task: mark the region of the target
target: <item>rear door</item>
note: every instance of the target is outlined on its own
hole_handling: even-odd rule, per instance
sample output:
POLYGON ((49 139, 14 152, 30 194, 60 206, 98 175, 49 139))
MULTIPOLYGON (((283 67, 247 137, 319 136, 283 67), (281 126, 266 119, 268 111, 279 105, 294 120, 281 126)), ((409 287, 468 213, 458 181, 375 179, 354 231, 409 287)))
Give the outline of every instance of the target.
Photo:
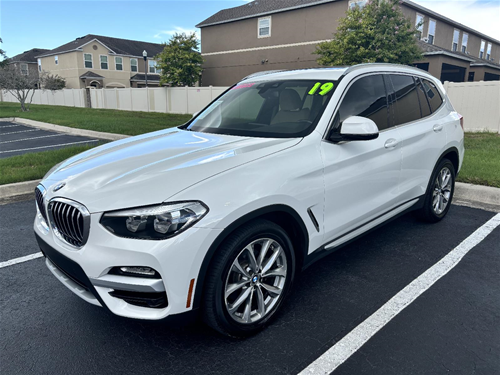
POLYGON ((402 163, 400 187, 401 197, 405 201, 418 197, 424 194, 433 169, 446 144, 446 135, 445 126, 447 118, 440 93, 433 83, 411 75, 399 74, 389 74, 389 93, 394 99, 390 109, 393 113, 394 125, 398 127, 402 145, 402 163))
POLYGON ((324 164, 325 192, 325 242, 330 242, 334 245, 339 244, 360 227, 394 208, 400 202, 399 193, 399 185, 402 156, 400 138, 398 129, 392 126, 385 83, 382 74, 373 74, 360 77, 351 82, 340 102, 333 126, 336 131, 340 131, 342 121, 352 116, 360 116, 372 119, 378 126, 380 133, 378 138, 370 141, 355 141, 335 143, 325 140, 321 143, 321 151, 324 164))

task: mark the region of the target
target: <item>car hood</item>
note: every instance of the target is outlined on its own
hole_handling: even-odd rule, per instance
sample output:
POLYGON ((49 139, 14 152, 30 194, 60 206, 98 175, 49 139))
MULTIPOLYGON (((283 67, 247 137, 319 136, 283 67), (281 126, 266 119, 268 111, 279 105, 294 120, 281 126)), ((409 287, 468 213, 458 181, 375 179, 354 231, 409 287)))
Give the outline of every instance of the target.
POLYGON ((68 198, 83 203, 91 213, 160 203, 177 193, 205 179, 254 160, 280 151, 299 143, 301 139, 254 138, 194 132, 174 128, 125 139, 100 146, 75 156, 65 161, 46 176, 42 183, 47 190, 47 199, 57 196, 68 198), (53 192, 62 183, 66 183, 60 190, 53 192))

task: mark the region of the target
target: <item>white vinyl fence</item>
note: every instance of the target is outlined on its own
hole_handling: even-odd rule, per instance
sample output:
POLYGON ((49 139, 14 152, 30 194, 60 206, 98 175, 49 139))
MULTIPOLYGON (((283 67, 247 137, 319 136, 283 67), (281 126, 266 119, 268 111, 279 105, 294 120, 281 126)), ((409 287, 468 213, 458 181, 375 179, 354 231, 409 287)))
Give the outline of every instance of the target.
MULTIPOLYGON (((44 90, 35 90, 32 103, 33 104, 56 105, 78 107, 85 107, 85 89, 64 89, 56 91, 44 90)), ((7 91, 0 91, 0 100, 6 102, 18 102, 16 98, 12 94, 7 91)))
MULTIPOLYGON (((169 88, 164 87, 154 88, 90 89, 91 108, 100 108, 133 111, 145 111, 165 113, 192 114, 200 110, 227 89, 226 87, 213 87, 191 87, 169 88)), ((500 81, 492 81, 490 82, 475 82, 457 83, 445 82, 444 86, 454 107, 464 118, 465 131, 486 131, 500 133, 500 81)), ((33 99, 33 104, 43 104, 82 107, 86 107, 86 89, 64 89, 59 91, 49 91, 37 90, 33 99)), ((17 101, 10 93, 3 91, 0 96, 2 101, 11 102, 17 101)))
POLYGON ((190 87, 168 88, 163 87, 155 88, 96 89, 90 90, 91 103, 93 108, 102 108, 135 111, 146 111, 166 113, 192 114, 201 110, 214 99, 227 89, 226 87, 211 87, 190 87))
POLYGON ((500 133, 500 81, 490 81, 482 82, 469 82, 459 83, 445 82, 444 86, 447 92, 451 102, 457 112, 464 116, 464 127, 466 131, 484 131, 500 133))
MULTIPOLYGON (((158 112, 165 113, 192 114, 201 110, 214 99, 227 89, 227 87, 189 87, 169 88, 165 87, 151 88, 89 89, 91 108, 100 108, 133 111, 158 112)), ((86 107, 86 89, 64 89, 59 91, 41 90, 36 90, 32 104, 40 104, 82 107, 86 107)), ((7 91, 2 91, 0 100, 7 102, 17 102, 16 98, 7 91)))

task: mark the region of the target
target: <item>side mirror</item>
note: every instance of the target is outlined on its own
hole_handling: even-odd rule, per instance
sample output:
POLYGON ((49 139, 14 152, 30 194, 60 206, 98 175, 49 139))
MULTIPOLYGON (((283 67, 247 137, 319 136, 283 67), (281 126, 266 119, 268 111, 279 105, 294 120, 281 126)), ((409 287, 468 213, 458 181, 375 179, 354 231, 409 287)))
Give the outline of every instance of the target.
POLYGON ((199 113, 199 111, 198 111, 194 113, 193 112, 192 118, 196 117, 199 113))
POLYGON ((368 118, 357 116, 352 116, 343 121, 340 134, 341 140, 348 141, 355 141, 372 140, 378 138, 379 134, 378 128, 374 121, 368 118))

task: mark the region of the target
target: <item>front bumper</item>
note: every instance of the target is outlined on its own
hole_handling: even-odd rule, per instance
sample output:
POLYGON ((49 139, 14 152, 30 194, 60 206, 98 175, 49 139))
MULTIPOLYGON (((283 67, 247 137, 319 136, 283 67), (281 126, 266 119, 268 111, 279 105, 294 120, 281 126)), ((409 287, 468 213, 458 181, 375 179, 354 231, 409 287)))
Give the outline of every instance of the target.
POLYGON ((210 246, 221 230, 193 227, 173 238, 161 241, 154 241, 120 238, 105 230, 99 223, 100 214, 92 214, 89 240, 80 250, 69 246, 53 234, 51 228, 48 232, 36 217, 34 228, 37 241, 46 258, 47 266, 57 279, 78 296, 88 302, 105 308, 117 315, 131 318, 156 320, 191 311, 193 307, 194 292, 202 262, 210 246), (162 279, 152 279, 107 274, 112 268, 121 266, 138 266, 154 268, 160 275, 162 279), (141 300, 146 301, 143 305, 139 304, 141 300))

